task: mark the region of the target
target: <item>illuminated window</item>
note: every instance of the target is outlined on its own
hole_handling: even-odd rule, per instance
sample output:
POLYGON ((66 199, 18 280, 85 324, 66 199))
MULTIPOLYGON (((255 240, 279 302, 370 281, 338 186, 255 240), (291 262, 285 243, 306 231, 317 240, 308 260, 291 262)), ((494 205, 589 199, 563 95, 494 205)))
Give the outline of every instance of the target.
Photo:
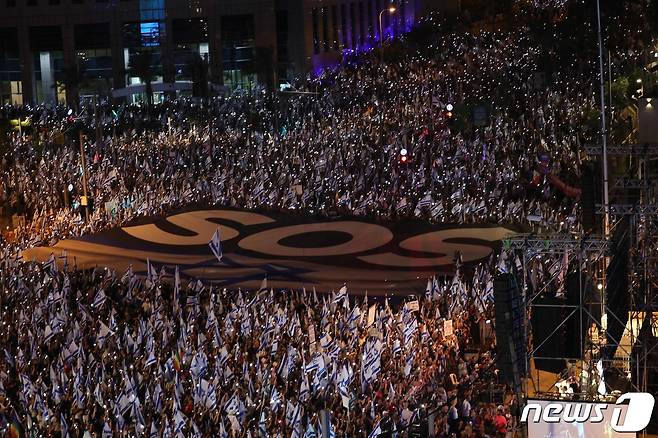
POLYGON ((160 35, 158 22, 141 22, 140 25, 140 29, 141 41, 142 47, 154 47, 159 45, 160 35))

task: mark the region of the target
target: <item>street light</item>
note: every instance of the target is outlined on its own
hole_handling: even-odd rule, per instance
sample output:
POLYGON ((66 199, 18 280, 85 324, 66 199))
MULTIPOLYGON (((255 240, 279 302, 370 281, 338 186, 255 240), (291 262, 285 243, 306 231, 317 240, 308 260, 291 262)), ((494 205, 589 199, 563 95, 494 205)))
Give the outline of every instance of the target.
POLYGON ((381 11, 380 12, 378 16, 379 20, 379 24, 380 46, 380 62, 383 63, 383 41, 384 39, 382 21, 382 16, 384 12, 387 12, 392 15, 396 12, 396 8, 395 6, 391 6, 381 11))

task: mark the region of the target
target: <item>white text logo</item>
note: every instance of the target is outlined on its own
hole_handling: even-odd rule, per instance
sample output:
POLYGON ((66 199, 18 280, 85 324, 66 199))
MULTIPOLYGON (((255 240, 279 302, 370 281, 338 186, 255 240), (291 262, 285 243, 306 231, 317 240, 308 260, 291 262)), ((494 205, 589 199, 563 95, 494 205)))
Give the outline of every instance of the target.
POLYGON ((655 401, 653 395, 646 393, 625 393, 616 401, 616 405, 620 405, 626 401, 628 402, 625 416, 622 420, 622 408, 614 405, 599 403, 585 403, 553 402, 543 405, 535 401, 529 401, 522 411, 521 422, 539 423, 542 421, 546 423, 601 423, 605 418, 605 411, 612 408, 612 415, 610 425, 615 432, 637 432, 643 430, 649 424, 655 401))

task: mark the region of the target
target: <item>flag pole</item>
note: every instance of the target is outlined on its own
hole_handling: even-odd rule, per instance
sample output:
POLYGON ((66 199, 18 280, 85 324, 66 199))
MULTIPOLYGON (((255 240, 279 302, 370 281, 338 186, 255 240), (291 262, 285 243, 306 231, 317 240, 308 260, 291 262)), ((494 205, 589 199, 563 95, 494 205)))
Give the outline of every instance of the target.
POLYGON ((87 177, 86 160, 84 150, 84 146, 83 133, 80 129, 79 133, 80 153, 82 169, 83 191, 84 198, 85 202, 85 213, 86 221, 89 222, 89 200, 87 190, 87 177))

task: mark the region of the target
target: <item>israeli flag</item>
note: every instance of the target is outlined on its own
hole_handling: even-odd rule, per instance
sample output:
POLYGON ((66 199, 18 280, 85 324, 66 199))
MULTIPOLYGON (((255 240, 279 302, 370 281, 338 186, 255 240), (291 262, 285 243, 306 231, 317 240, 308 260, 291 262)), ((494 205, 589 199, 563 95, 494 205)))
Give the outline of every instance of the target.
POLYGON ((270 404, 273 411, 276 411, 282 402, 281 397, 276 387, 274 387, 271 394, 270 404))
POLYGON ((347 286, 343 285, 336 296, 333 301, 334 303, 338 303, 348 298, 347 290, 347 286))
POLYGON ((333 426, 331 422, 331 415, 329 411, 325 411, 326 415, 327 431, 327 437, 330 438, 336 438, 336 435, 333 426))
POLYGON ((396 339, 393 346, 392 353, 395 356, 399 354, 402 350, 401 346, 400 341, 399 339, 396 339))
POLYGON ((418 206, 421 208, 428 207, 432 205, 433 201, 431 194, 427 193, 425 197, 424 197, 418 202, 418 206))
POLYGON ((318 436, 311 422, 309 422, 306 430, 304 436, 304 438, 317 438, 318 436))
POLYGON ((106 300, 106 296, 103 289, 100 289, 98 293, 96 295, 94 299, 94 301, 92 305, 94 308, 100 308, 106 300))
POLYGON ((220 229, 218 226, 215 232, 212 237, 211 241, 209 242, 209 246, 212 252, 220 263, 223 256, 223 252, 220 235, 220 229))
POLYGON ((47 262, 44 264, 44 268, 52 278, 56 275, 57 267, 54 254, 51 253, 51 255, 47 262))
POLYGON ((152 349, 149 351, 149 355, 145 364, 146 367, 156 364, 157 361, 154 355, 154 351, 152 349))
POLYGON ((101 321, 99 330, 97 338, 98 344, 102 347, 105 342, 109 336, 113 334, 112 330, 108 327, 101 321))
POLYGON ((292 438, 302 438, 302 421, 301 417, 302 413, 301 414, 302 407, 301 409, 301 404, 298 403, 295 407, 292 414, 290 422, 290 426, 291 426, 293 430, 292 434, 292 438))
POLYGON ((185 426, 185 419, 180 411, 177 410, 176 414, 175 415, 175 432, 178 434, 182 434, 183 429, 185 426))
POLYGON ((153 405, 156 412, 161 412, 162 408, 162 390, 160 384, 158 383, 154 389, 153 394, 153 405))
POLYGON ((73 341, 63 350, 64 356, 64 362, 69 362, 78 354, 79 350, 79 348, 77 344, 73 341))
POLYGON ((102 438, 112 438, 113 436, 112 431, 110 427, 107 423, 104 423, 102 434, 102 438))
POLYGON ((151 425, 150 431, 149 438, 158 438, 158 431, 155 425, 155 422, 152 422, 151 425))
POLYGON ((308 398, 310 397, 310 388, 309 386, 307 374, 303 375, 301 385, 300 383, 299 395, 298 397, 300 401, 304 401, 308 398))
POLYGON ((65 418, 63 413, 60 414, 61 430, 61 437, 63 438, 67 438, 69 435, 68 430, 68 426, 65 418))
POLYGON ((368 438, 375 438, 379 437, 380 434, 382 434, 382 431, 380 423, 381 423, 381 419, 377 424, 375 428, 373 430, 369 435, 368 438))
POLYGON ((432 279, 428 278, 426 288, 425 295, 425 299, 429 301, 431 301, 433 296, 433 284, 432 279))
POLYGON ((259 438, 267 438, 267 433, 266 416, 264 411, 262 411, 261 414, 259 422, 259 438))
POLYGON ((158 279, 158 274, 156 269, 147 257, 147 279, 151 284, 151 286, 155 285, 155 284, 158 279))
POLYGON ((54 338, 55 332, 50 326, 51 325, 46 325, 46 329, 45 327, 43 342, 48 342, 53 336, 54 338))

